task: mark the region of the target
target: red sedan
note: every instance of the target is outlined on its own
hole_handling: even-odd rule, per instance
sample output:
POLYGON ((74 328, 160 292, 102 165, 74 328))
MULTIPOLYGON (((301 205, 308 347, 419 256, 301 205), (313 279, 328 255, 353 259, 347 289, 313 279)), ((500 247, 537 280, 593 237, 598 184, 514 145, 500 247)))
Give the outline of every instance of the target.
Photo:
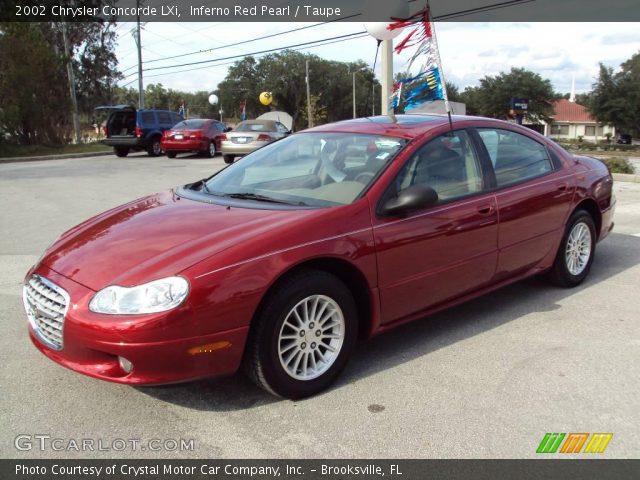
POLYGON ((533 275, 544 274, 555 284, 570 288, 583 282, 592 264, 597 243, 612 231, 615 202, 610 174, 599 160, 573 156, 545 137, 515 124, 470 117, 454 117, 452 130, 447 119, 439 116, 399 115, 346 121, 310 129, 265 146, 206 179, 129 203, 90 219, 62 235, 26 275, 23 295, 32 343, 49 358, 73 370, 100 379, 129 384, 160 384, 233 373, 241 366, 258 385, 275 394, 293 399, 308 396, 327 388, 344 367, 357 339, 369 337, 533 275))
POLYGON ((174 158, 178 153, 197 152, 209 157, 214 157, 216 153, 221 151, 221 139, 224 135, 225 128, 223 123, 216 120, 208 119, 189 119, 178 123, 169 130, 166 130, 161 137, 161 147, 166 153, 169 158, 174 158))

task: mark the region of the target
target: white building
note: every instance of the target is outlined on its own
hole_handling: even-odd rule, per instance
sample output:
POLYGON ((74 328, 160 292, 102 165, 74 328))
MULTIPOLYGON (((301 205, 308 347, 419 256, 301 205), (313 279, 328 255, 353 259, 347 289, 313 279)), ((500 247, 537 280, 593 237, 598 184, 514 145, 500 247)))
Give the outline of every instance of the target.
POLYGON ((615 129, 613 126, 600 124, 595 120, 584 106, 566 99, 562 99, 554 103, 554 112, 552 123, 544 125, 544 135, 557 140, 578 140, 581 136, 584 141, 595 142, 606 139, 605 134, 610 133, 612 138, 615 137, 615 129))

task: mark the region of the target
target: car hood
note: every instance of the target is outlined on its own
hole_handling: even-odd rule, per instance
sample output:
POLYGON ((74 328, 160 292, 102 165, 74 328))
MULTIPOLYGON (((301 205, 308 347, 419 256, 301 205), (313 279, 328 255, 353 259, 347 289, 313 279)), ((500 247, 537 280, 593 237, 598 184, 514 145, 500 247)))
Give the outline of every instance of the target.
POLYGON ((105 212, 73 228, 61 236, 47 251, 42 260, 44 265, 65 276, 96 291, 109 285, 134 285, 177 274, 189 267, 244 240, 255 240, 260 234, 289 223, 296 222, 310 214, 311 210, 272 210, 241 208, 233 208, 181 198, 172 191, 146 197, 105 212))

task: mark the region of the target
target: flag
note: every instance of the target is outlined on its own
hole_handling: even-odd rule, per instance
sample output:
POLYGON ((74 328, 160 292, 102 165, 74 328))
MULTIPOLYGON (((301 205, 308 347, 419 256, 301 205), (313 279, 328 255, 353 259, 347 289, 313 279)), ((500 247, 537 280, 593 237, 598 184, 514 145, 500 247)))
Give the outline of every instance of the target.
POLYGON ((408 28, 408 32, 395 46, 394 51, 398 54, 409 48, 415 47, 415 51, 408 61, 405 77, 396 82, 393 87, 390 98, 390 106, 395 110, 404 99, 405 111, 417 107, 423 103, 438 100, 445 100, 449 112, 448 99, 445 82, 442 75, 441 62, 438 50, 434 27, 431 21, 429 6, 406 19, 398 19, 389 26, 389 30, 408 28), (417 74, 413 75, 410 72, 413 65, 420 58, 423 62, 422 66, 417 74))

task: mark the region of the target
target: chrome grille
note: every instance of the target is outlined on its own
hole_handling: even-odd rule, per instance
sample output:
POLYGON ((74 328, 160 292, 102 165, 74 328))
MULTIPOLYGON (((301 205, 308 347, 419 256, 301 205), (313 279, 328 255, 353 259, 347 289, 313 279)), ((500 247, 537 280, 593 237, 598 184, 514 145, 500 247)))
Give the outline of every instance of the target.
POLYGON ((68 293, 63 289, 45 278, 38 275, 32 275, 23 286, 23 302, 30 323, 37 337, 46 345, 55 350, 61 350, 63 345, 63 329, 65 316, 70 302, 68 293))

